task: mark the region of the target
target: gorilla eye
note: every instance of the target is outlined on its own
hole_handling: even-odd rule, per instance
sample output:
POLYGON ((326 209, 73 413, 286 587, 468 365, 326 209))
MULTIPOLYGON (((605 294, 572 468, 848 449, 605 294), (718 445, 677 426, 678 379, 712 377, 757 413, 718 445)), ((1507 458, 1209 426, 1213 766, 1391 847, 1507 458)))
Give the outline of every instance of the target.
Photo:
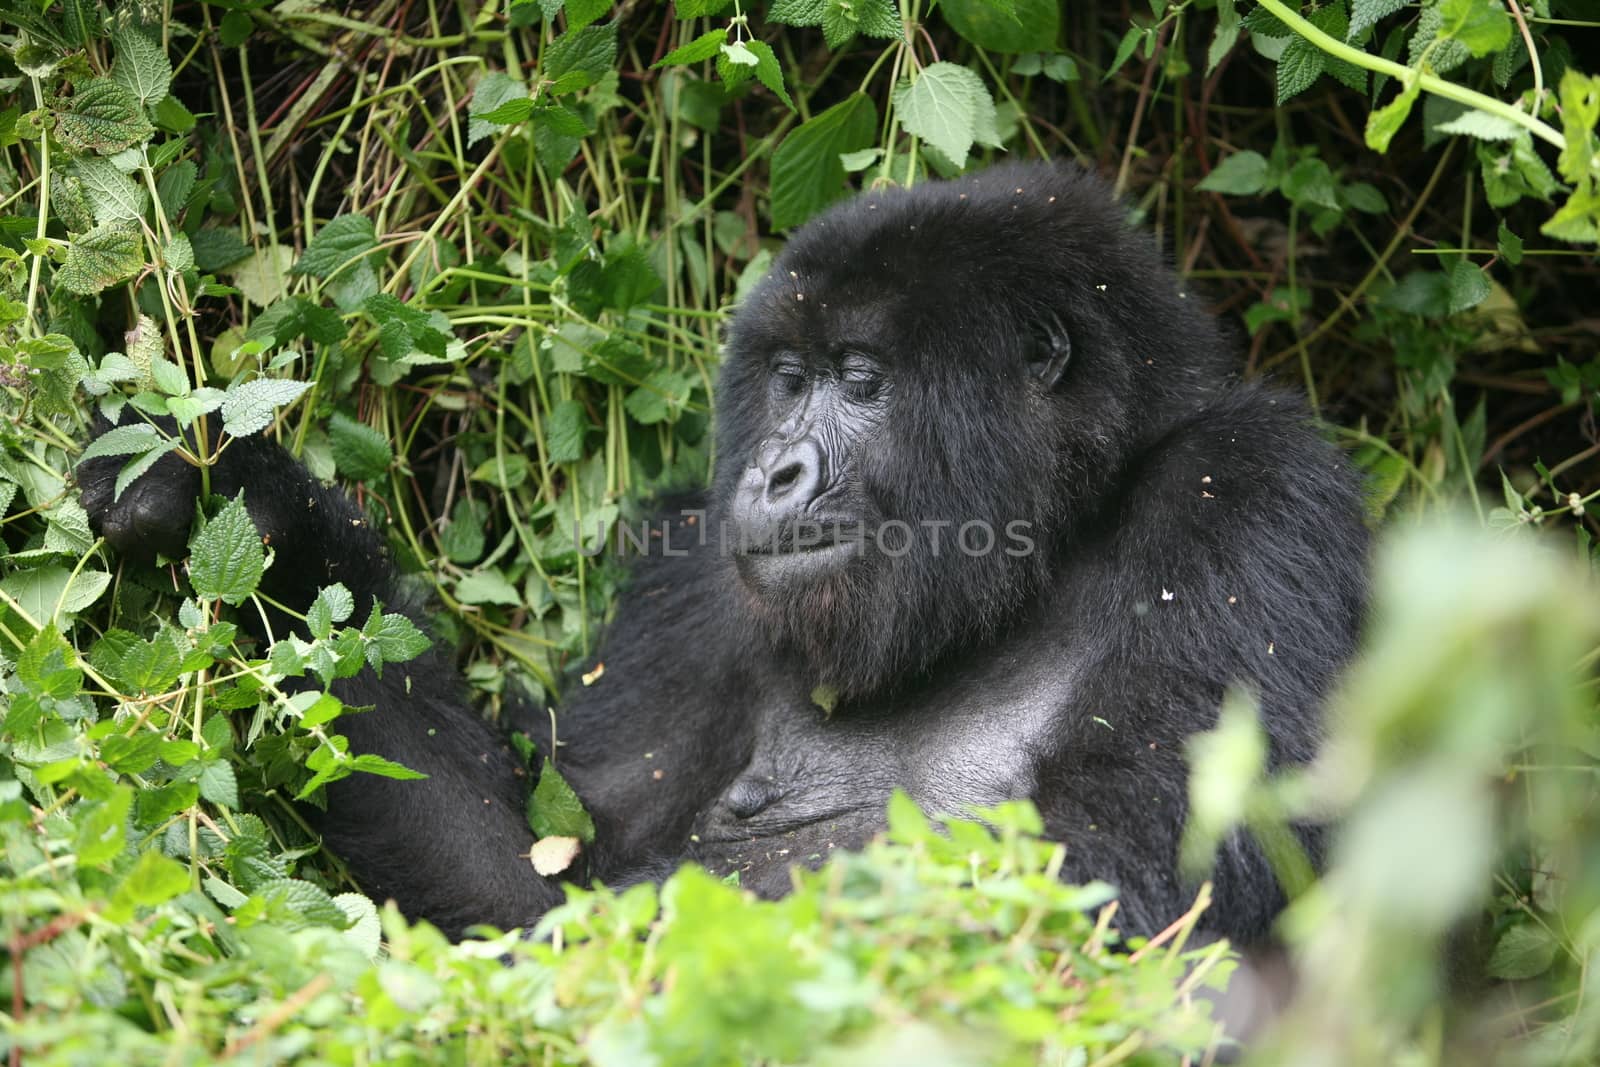
POLYGON ((778 359, 771 366, 772 383, 777 391, 790 396, 798 395, 805 386, 807 378, 805 368, 800 361, 791 357, 778 359))
POLYGON ((853 400, 866 401, 875 398, 882 388, 884 381, 883 376, 872 360, 857 353, 850 353, 845 356, 840 366, 840 380, 848 396, 853 400))

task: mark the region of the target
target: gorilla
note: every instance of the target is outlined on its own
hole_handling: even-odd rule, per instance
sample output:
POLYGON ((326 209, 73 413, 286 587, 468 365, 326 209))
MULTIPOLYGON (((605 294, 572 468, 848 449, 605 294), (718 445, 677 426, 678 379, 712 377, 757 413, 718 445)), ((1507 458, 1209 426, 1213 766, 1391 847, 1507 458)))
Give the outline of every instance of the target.
MULTIPOLYGON (((791 868, 861 844, 884 828, 886 799, 899 787, 927 810, 956 813, 1010 799, 1030 799, 1067 854, 1062 877, 1116 884, 1124 933, 1151 935, 1187 910, 1196 887, 1179 873, 1177 851, 1187 809, 1185 739, 1211 726, 1230 685, 1257 695, 1274 767, 1306 762, 1318 749, 1323 698, 1353 648, 1364 607, 1367 540, 1357 478, 1291 395, 1240 378, 1224 336, 1097 179, 1063 165, 1004 164, 971 177, 861 194, 800 229, 732 319, 720 374, 714 484, 659 516, 654 549, 636 559, 587 686, 574 686, 559 709, 555 762, 596 821, 586 874, 613 886, 658 876, 695 860, 766 896, 785 892, 791 868)), ((376 710, 339 720, 353 752, 375 752, 429 775, 411 782, 360 775, 331 785, 321 831, 369 892, 458 936, 469 924, 526 925, 565 897, 559 883, 532 870, 521 762, 467 702, 446 650, 347 682, 341 699, 376 710)), ((354 503, 263 437, 232 441, 210 474, 213 492, 244 495, 255 524, 277 552, 262 591, 300 610, 329 582, 413 614, 377 534, 354 503)), ((181 553, 199 488, 198 472, 169 455, 113 502, 117 459, 82 465, 83 502, 106 541, 125 554, 181 553)), ((1285 900, 1259 842, 1240 830, 1218 850, 1205 934, 1260 941, 1285 900)), ((1296 828, 1315 862, 1320 830, 1296 828)))

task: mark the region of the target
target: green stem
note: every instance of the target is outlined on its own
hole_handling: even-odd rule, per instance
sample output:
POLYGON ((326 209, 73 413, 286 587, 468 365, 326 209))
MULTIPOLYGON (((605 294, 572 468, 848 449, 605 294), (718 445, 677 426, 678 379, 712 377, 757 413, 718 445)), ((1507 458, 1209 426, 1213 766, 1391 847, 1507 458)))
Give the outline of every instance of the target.
POLYGON ((1415 69, 1356 48, 1329 35, 1301 16, 1280 0, 1260 0, 1261 5, 1302 37, 1326 53, 1365 69, 1395 77, 1405 84, 1417 83, 1425 91, 1504 119, 1531 132, 1535 136, 1564 151, 1567 142, 1561 132, 1510 104, 1443 78, 1424 69, 1415 69))

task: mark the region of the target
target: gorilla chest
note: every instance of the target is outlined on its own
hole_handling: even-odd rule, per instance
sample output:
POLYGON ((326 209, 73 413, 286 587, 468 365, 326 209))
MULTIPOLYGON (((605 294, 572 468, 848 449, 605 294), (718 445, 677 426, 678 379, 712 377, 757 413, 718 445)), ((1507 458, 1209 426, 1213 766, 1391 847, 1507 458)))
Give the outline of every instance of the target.
POLYGON ((779 894, 788 888, 788 867, 797 862, 815 864, 836 848, 858 848, 883 827, 885 806, 894 789, 904 789, 926 811, 952 813, 1034 795, 1041 763, 1049 757, 1062 696, 1061 674, 1049 681, 1008 671, 1005 661, 977 676, 946 677, 922 690, 860 706, 846 705, 827 713, 794 686, 777 687, 761 695, 749 724, 754 734, 749 763, 694 822, 689 854, 720 873, 739 870, 743 884, 761 893, 779 894))

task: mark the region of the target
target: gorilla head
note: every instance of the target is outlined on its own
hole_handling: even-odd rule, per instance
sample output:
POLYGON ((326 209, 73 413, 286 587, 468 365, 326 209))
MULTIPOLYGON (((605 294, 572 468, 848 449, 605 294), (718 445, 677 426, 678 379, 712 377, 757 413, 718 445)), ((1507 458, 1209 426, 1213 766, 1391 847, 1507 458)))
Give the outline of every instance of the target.
POLYGON ((1187 388, 1203 394, 1223 382, 1214 325, 1182 299, 1149 239, 1128 231, 1122 212, 1094 179, 1065 166, 1019 165, 992 169, 972 178, 862 195, 798 232, 732 323, 722 381, 715 505, 730 532, 745 601, 761 630, 805 659, 818 681, 847 696, 869 693, 914 675, 960 642, 990 638, 1039 590, 1084 508, 1111 484, 1146 405, 1166 406, 1187 388), (1172 337, 1193 339, 1182 354, 1159 350, 1172 337))

